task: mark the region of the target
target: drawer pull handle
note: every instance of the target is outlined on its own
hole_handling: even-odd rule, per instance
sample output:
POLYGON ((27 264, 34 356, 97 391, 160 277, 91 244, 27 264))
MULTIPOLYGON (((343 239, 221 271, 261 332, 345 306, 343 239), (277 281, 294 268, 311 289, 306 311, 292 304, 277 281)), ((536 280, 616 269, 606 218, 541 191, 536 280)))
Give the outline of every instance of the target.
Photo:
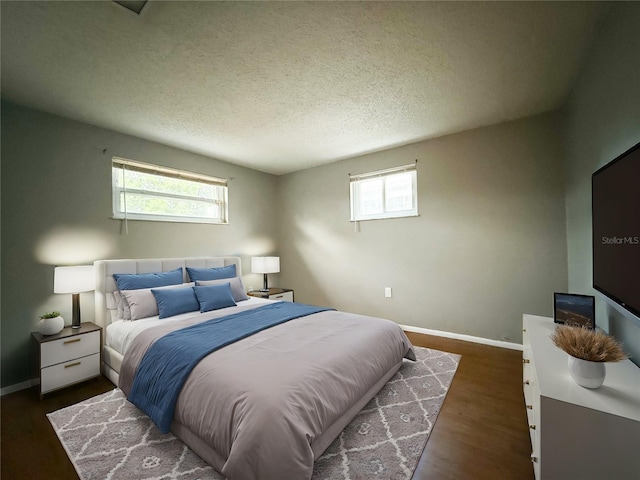
POLYGON ((527 380, 522 383, 525 385, 530 385, 530 381, 528 380, 527 380))
POLYGON ((76 366, 81 365, 81 362, 74 362, 76 363, 69 364, 64 366, 65 369, 68 368, 76 366))
POLYGON ((79 342, 81 341, 81 338, 75 338, 77 339, 68 340, 63 342, 64 345, 77 342, 79 342))
POLYGON ((524 364, 528 364, 530 363, 530 359, 523 359, 522 362, 524 364))
POLYGON ((529 425, 529 427, 531 430, 535 430, 536 428, 536 426, 534 425, 529 425))
POLYGON ((526 405, 526 408, 531 410, 533 409, 533 405, 526 405))
POLYGON ((274 298, 278 299, 279 298, 283 298, 283 295, 278 295, 280 296, 274 296, 274 298))

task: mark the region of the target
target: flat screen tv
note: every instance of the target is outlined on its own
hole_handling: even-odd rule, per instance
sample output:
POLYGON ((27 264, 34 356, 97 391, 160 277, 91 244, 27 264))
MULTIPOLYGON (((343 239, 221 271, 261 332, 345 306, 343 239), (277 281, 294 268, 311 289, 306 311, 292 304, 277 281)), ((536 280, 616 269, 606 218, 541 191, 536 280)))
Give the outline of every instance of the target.
POLYGON ((618 305, 635 315, 632 319, 637 322, 640 315, 640 142, 598 170, 592 175, 593 287, 618 305))

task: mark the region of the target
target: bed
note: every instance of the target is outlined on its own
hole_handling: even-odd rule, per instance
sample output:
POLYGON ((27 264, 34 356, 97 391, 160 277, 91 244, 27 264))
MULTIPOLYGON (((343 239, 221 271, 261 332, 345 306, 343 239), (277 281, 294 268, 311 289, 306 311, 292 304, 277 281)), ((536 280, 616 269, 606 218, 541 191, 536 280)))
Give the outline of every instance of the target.
MULTIPOLYGON (((404 358, 415 359, 411 344, 398 325, 387 320, 324 309, 266 328, 204 356, 187 377, 177 399, 170 427, 171 431, 200 456, 229 479, 310 479, 314 462, 354 417, 399 369, 404 358)), ((103 352, 103 373, 115 384, 130 394, 143 358, 154 348, 174 334, 208 324, 235 325, 235 316, 262 315, 263 311, 281 309, 273 301, 250 297, 232 306, 203 313, 191 311, 166 318, 151 316, 132 321, 119 320, 118 287, 113 274, 137 274, 167 272, 180 268, 184 271, 183 282, 189 284, 186 267, 205 269, 235 266, 236 276, 241 282, 242 269, 240 257, 184 258, 131 260, 105 260, 96 262, 96 322, 105 329, 103 352)))

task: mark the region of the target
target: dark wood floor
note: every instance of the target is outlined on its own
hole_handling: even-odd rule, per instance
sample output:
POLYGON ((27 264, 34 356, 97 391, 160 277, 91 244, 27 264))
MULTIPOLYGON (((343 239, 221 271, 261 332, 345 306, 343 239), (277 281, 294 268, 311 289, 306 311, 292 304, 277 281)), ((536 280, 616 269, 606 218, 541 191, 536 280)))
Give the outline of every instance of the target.
MULTIPOLYGON (((477 480, 533 480, 533 470, 530 461, 530 447, 522 389, 521 352, 437 337, 409 333, 410 340, 416 345, 462 354, 462 360, 414 476, 414 480, 472 479, 477 480)), ((41 402, 35 390, 24 390, 1 397, 1 476, 2 480, 33 479, 64 480, 78 478, 45 414, 113 389, 113 385, 105 377, 49 394, 41 402)))
POLYGON ((412 480, 445 480, 449 479, 498 480, 534 480, 533 467, 530 460, 531 448, 522 385, 522 352, 439 337, 407 333, 413 344, 459 354, 463 357, 412 480))

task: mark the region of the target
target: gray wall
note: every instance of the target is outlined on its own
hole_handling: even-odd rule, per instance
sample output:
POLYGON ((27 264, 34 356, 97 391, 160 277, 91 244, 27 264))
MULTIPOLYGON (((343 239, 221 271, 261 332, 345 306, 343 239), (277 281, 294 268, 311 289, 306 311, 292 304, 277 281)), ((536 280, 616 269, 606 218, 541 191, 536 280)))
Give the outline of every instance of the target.
MULTIPOLYGON (((590 56, 573 90, 565 110, 567 131, 566 138, 566 197, 569 288, 572 292, 597 295, 592 288, 591 203, 591 177, 592 173, 640 141, 640 36, 637 29, 640 24, 640 2, 619 2, 614 6, 601 28, 590 56)), ((622 341, 636 363, 640 362, 640 328, 597 297, 596 322, 622 341)))
MULTIPOLYGON (((59 310, 69 324, 71 317, 71 295, 52 295, 54 265, 91 264, 95 259, 217 255, 241 255, 244 273, 250 273, 249 256, 275 252, 277 223, 273 206, 276 200, 277 177, 165 146, 2 102, 2 174, 1 178, 2 238, 2 301, 1 305, 2 387, 29 380, 30 332, 37 330, 38 315, 46 311, 59 310), (128 234, 121 232, 121 221, 111 220, 111 156, 118 156, 232 179, 229 184, 230 225, 179 224, 159 222, 129 221, 128 234)), ((81 309, 83 322, 94 318, 93 293, 81 294, 81 309)), ((246 275, 246 285, 261 285, 260 275, 246 275)))
POLYGON ((552 291, 567 288, 567 268, 560 118, 552 113, 526 119, 478 129, 334 163, 279 177, 281 286, 294 288, 297 301, 334 306, 341 310, 388 318, 398 323, 500 340, 521 341, 522 313, 551 315, 552 291), (361 222, 358 233, 349 219, 349 173, 360 173, 410 163, 417 159, 418 165, 419 217, 361 222), (384 289, 387 285, 393 288, 393 298, 384 298, 384 289))
MULTIPOLYGON (((271 284, 294 288, 297 301, 329 305, 346 311, 386 317, 403 324, 519 342, 522 312, 551 315, 551 295, 554 290, 591 293, 590 179, 592 172, 640 140, 640 37, 635 33, 640 20, 640 3, 617 3, 605 22, 564 111, 478 129, 331 164, 278 178, 208 158, 2 102, 1 226, 2 301, 1 305, 2 387, 31 379, 29 368, 30 332, 36 329, 40 312, 57 309, 70 320, 70 296, 53 294, 53 265, 90 263, 99 258, 240 254, 243 258, 246 285, 260 286, 261 277, 249 274, 249 255, 280 253, 282 274, 269 276, 271 284), (129 222, 129 234, 122 234, 120 221, 111 220, 110 159, 114 155, 233 179, 230 183, 230 226, 129 222), (420 217, 362 222, 358 232, 349 221, 348 175, 408 163, 418 159, 420 217), (393 299, 384 299, 383 288, 393 287, 393 299)), ((640 328, 598 300, 598 323, 622 339, 628 352, 640 359, 640 328)), ((82 294, 83 320, 93 319, 93 294, 82 294)))

